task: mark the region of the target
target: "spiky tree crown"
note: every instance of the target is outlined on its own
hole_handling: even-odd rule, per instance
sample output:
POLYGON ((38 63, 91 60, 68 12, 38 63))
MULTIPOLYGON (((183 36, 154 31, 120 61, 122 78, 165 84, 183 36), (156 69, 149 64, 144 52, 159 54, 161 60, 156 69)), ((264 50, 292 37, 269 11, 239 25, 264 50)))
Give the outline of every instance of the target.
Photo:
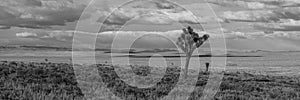
MULTIPOLYGON (((183 32, 178 39, 177 44, 184 53, 190 56, 191 54, 192 56, 192 54, 196 48, 199 48, 209 37, 209 35, 207 34, 203 35, 203 37, 198 37, 199 38, 197 42, 194 41, 194 38, 198 38, 192 35, 194 34, 192 34, 188 31, 190 30, 184 29, 183 28, 183 32)), ((196 32, 195 34, 198 36, 198 35, 196 32)), ((190 27, 187 29, 191 29, 190 27)))

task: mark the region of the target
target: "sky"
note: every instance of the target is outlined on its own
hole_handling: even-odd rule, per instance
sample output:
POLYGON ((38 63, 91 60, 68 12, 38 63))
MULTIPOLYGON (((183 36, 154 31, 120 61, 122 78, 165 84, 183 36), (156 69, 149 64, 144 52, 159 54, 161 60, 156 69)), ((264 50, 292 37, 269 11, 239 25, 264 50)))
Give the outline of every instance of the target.
MULTIPOLYGON (((67 47, 71 47, 73 42, 74 34, 79 34, 97 38, 96 45, 97 48, 109 48, 113 41, 115 36, 119 35, 122 42, 130 40, 146 34, 157 34, 145 36, 136 41, 135 47, 150 48, 172 47, 173 43, 158 35, 168 36, 172 40, 176 41, 177 37, 181 34, 184 27, 191 26, 200 34, 208 34, 212 37, 207 44, 212 43, 217 39, 225 39, 227 49, 232 50, 285 50, 296 51, 300 50, 300 0, 167 0, 135 0, 131 1, 127 0, 0 0, 0 46, 19 45, 42 46, 67 47)), ((87 41, 90 39, 84 39, 87 41)))

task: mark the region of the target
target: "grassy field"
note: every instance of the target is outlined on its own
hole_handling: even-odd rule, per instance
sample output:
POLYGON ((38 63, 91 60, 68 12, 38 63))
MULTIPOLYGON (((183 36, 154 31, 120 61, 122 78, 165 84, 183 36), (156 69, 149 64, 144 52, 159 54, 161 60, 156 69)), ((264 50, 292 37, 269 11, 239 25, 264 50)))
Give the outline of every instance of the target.
MULTIPOLYGON (((104 100, 108 98, 113 100, 117 100, 121 98, 129 100, 151 100, 160 98, 168 100, 182 100, 184 96, 189 96, 189 100, 198 100, 202 95, 203 90, 207 82, 209 74, 204 72, 199 72, 199 76, 194 76, 187 78, 182 82, 177 82, 180 75, 180 71, 179 67, 170 67, 163 69, 146 66, 114 66, 101 64, 85 67, 80 66, 78 65, 73 68, 70 64, 62 63, 35 63, 13 62, 0 62, 0 99, 5 100, 78 100, 87 99, 104 100), (133 86, 127 85, 126 82, 130 82, 134 80, 130 73, 132 72, 146 79, 140 79, 137 83, 145 85, 156 83, 156 85, 146 88, 141 89, 133 86), (177 88, 172 94, 167 94, 176 86, 180 86, 184 84, 188 84, 194 78, 198 79, 195 85, 196 87, 190 95, 184 92, 184 90, 189 88, 183 87, 177 88), (167 98, 162 98, 167 95, 170 96, 167 98), (152 75, 150 77, 150 71, 152 75), (117 74, 123 74, 120 76, 117 74)), ((258 75, 245 72, 226 72, 224 75, 223 81, 220 87, 220 91, 214 96, 215 100, 264 100, 262 99, 271 100, 300 100, 300 86, 299 77, 278 76, 258 75)))

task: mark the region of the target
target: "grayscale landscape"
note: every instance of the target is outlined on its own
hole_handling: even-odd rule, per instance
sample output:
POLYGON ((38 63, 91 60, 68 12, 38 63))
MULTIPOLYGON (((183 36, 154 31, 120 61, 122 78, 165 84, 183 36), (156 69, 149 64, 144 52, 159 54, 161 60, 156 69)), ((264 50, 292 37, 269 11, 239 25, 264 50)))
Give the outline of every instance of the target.
POLYGON ((200 100, 300 100, 300 11, 300 1, 296 0, 0 0, 0 100, 200 100))

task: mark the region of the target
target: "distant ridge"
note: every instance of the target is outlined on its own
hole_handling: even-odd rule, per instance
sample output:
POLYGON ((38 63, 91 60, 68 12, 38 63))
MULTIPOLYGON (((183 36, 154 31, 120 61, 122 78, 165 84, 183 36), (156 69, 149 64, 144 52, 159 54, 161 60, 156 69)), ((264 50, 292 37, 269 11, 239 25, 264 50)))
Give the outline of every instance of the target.
POLYGON ((251 53, 264 52, 300 52, 300 50, 272 50, 274 51, 270 50, 228 50, 228 52, 238 52, 251 53))
MULTIPOLYGON (((256 56, 242 55, 233 55, 227 54, 229 55, 196 55, 191 57, 264 57, 262 56, 256 56)), ((121 56, 114 56, 117 57, 123 57, 138 58, 150 58, 155 57, 153 58, 158 57, 171 58, 175 58, 184 57, 186 56, 179 56, 181 55, 175 56, 146 56, 132 55, 125 55, 121 56)))
POLYGON ((62 47, 58 47, 44 46, 20 46, 20 48, 32 49, 45 50, 50 50, 63 51, 71 51, 71 49, 70 48, 62 47))
MULTIPOLYGON (((74 51, 86 51, 84 50, 91 51, 103 51, 106 53, 129 53, 133 54, 140 53, 149 53, 166 52, 177 52, 177 49, 175 48, 161 48, 147 49, 139 50, 142 48, 135 49, 137 48, 127 49, 110 49, 100 48, 92 49, 88 48, 84 48, 82 49, 74 49, 74 51)), ((73 50, 72 47, 64 47, 46 46, 41 45, 35 46, 31 46, 21 45, 23 46, 17 45, 7 45, 3 46, 0 46, 0 50, 47 50, 64 51, 71 51, 73 50)), ((278 50, 274 51, 270 50, 227 50, 227 52, 247 53, 251 53, 266 52, 300 52, 300 50, 278 50)), ((204 52, 208 52, 210 51, 206 51, 204 52)))
POLYGON ((0 49, 3 50, 7 49, 10 50, 49 50, 64 51, 71 51, 72 49, 64 47, 59 47, 45 46, 19 46, 16 45, 12 46, 0 46, 0 49))

